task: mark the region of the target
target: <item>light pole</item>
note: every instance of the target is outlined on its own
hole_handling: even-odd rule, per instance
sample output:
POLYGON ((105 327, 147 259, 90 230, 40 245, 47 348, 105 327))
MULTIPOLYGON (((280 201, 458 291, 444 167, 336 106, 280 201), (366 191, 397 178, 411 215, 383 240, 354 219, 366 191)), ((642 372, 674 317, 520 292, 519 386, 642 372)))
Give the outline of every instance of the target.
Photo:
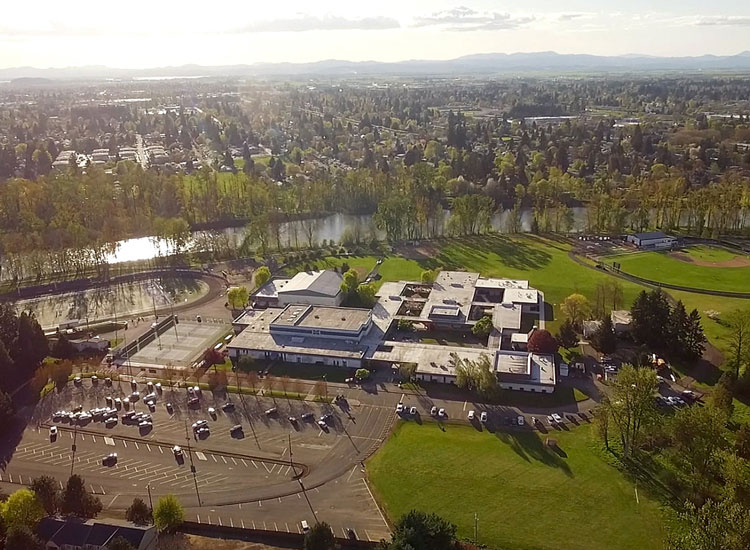
MULTIPOLYGON (((318 523, 318 518, 316 513, 307 495, 306 490, 302 481, 301 477, 297 479, 299 483, 306 501, 314 518, 316 523, 318 523)), ((288 435, 289 454, 290 458, 290 464, 295 477, 297 477, 296 468, 293 461, 293 456, 291 442, 291 435, 288 435)))
POLYGON ((193 475, 195 489, 199 507, 202 506, 197 482, 196 473, 196 469, 194 465, 192 454, 190 448, 190 439, 188 435, 187 420, 185 420, 185 431, 187 446, 188 454, 190 458, 190 469, 193 475))
POLYGON ((77 432, 77 428, 78 422, 76 419, 76 423, 74 425, 74 433, 73 442, 71 447, 72 453, 70 473, 70 476, 72 476, 74 471, 75 456, 76 450, 77 432))

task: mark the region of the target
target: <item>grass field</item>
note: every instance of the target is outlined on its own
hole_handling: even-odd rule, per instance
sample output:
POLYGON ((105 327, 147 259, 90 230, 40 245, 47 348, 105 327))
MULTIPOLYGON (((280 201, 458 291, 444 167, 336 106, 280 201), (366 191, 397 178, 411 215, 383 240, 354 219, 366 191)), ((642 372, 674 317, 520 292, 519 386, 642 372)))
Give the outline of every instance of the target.
MULTIPOLYGON (((638 253, 605 258, 608 264, 614 261, 619 262, 624 272, 658 282, 674 284, 694 288, 742 292, 750 292, 750 267, 727 267, 699 265, 683 261, 672 256, 667 252, 644 252, 638 253)), ((709 261, 726 261, 733 257, 729 251, 715 248, 703 247, 698 250, 687 249, 689 255, 709 261)))
POLYGON ((740 255, 727 249, 713 246, 700 245, 686 248, 683 252, 692 258, 700 261, 709 262, 724 262, 732 260, 740 255))
POLYGON ((448 425, 444 433, 433 421, 420 425, 408 422, 398 426, 391 439, 367 464, 368 474, 378 498, 392 520, 413 509, 437 513, 456 524, 460 538, 472 538, 475 512, 479 523, 479 542, 490 548, 513 550, 621 550, 662 548, 664 539, 663 514, 658 503, 639 488, 637 502, 633 484, 603 458, 589 426, 554 434, 565 458, 544 446, 543 435, 532 433, 507 434, 479 432, 472 427, 448 425))

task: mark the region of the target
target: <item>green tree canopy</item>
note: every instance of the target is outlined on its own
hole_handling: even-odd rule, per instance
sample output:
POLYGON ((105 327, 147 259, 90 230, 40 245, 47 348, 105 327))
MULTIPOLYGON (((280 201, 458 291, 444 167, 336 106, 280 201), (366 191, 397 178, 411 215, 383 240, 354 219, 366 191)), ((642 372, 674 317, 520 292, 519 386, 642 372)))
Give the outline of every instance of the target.
POLYGON ((60 497, 57 479, 47 475, 43 475, 33 479, 30 487, 48 515, 54 515, 60 507, 60 497))
POLYGON ((335 539, 330 526, 324 522, 320 522, 313 525, 304 537, 304 550, 333 550, 335 547, 335 539))
POLYGON ((420 511, 412 510, 401 517, 395 526, 389 550, 453 550, 456 540, 456 526, 435 514, 428 514, 420 511))
POLYGON ((266 266, 261 266, 255 271, 254 276, 254 281, 257 288, 263 286, 271 277, 270 269, 266 266))
POLYGON ((45 514, 43 506, 32 490, 28 489, 20 489, 15 492, 4 502, 0 504, 0 511, 7 529, 10 530, 15 527, 25 527, 33 530, 39 521, 45 514))
POLYGON ((581 294, 576 293, 568 296, 561 304, 561 310, 566 317, 571 320, 571 321, 576 328, 580 328, 584 320, 590 318, 592 310, 589 300, 581 294))
POLYGON ((146 525, 152 523, 153 520, 151 511, 145 502, 141 499, 136 497, 126 511, 126 519, 131 522, 137 525, 146 525))
POLYGON ((227 300, 230 306, 235 309, 239 309, 243 308, 247 304, 249 297, 249 292, 247 288, 243 286, 229 288, 227 292, 227 300))
POLYGON ((561 325, 558 332, 557 339, 561 347, 568 349, 575 347, 578 343, 578 335, 573 324, 569 318, 566 318, 561 325))
POLYGON ((485 337, 489 335, 493 328, 492 317, 488 315, 485 315, 475 323, 475 324, 472 328, 472 333, 477 336, 481 336, 485 337))
POLYGON ((180 503, 174 495, 169 494, 162 497, 158 500, 153 513, 154 522, 157 528, 161 531, 172 531, 184 522, 184 509, 180 503))
POLYGON ((71 514, 85 518, 93 518, 101 511, 102 505, 98 497, 90 494, 86 491, 84 480, 79 475, 75 474, 69 478, 63 493, 62 498, 61 509, 63 513, 71 514))

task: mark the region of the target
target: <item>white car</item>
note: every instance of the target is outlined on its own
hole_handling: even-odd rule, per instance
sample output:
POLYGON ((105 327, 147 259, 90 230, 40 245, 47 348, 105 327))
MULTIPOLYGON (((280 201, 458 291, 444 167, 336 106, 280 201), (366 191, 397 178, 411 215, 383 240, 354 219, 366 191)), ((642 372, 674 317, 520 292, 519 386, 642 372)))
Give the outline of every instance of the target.
POLYGON ((140 393, 136 391, 130 395, 130 400, 131 402, 135 402, 139 400, 140 398, 140 393))
POLYGON ((525 424, 525 420, 524 416, 520 415, 517 418, 517 423, 519 426, 523 426, 525 424))
POLYGON ((158 381, 155 385, 155 388, 158 393, 161 393, 162 391, 162 384, 159 382, 158 381))
POLYGON ((480 415, 480 422, 485 423, 488 421, 488 415, 486 411, 482 411, 480 415))
POLYGON ((92 375, 91 378, 91 382, 94 384, 98 384, 98 377, 96 375, 92 375))
POLYGON ((552 413, 551 416, 555 423, 563 423, 563 418, 557 413, 552 413))
POLYGON ((470 410, 468 413, 467 417, 469 421, 473 421, 475 418, 475 412, 474 410, 470 410))
POLYGON ((201 428, 207 426, 207 421, 205 420, 199 420, 194 423, 193 422, 192 428, 195 432, 196 431, 201 428))
POLYGON ((209 407, 207 413, 213 417, 217 416, 216 415, 216 411, 215 408, 211 407, 209 407))
POLYGON ((172 449, 172 451, 175 457, 179 457, 183 456, 183 452, 180 446, 175 445, 172 449))
POLYGON ((120 409, 122 405, 122 401, 121 398, 118 397, 114 399, 114 404, 117 409, 120 409))
POLYGON ((432 406, 430 410, 431 417, 437 415, 438 409, 436 406, 432 406))
POLYGON ((417 408, 414 406, 412 406, 409 410, 410 415, 414 416, 415 415, 417 414, 417 408))
POLYGON ((58 434, 58 430, 57 426, 51 426, 49 429, 49 435, 51 439, 52 439, 56 438, 58 434))
POLYGON ((438 416, 442 418, 446 416, 446 412, 444 408, 440 408, 438 411, 438 416))
POLYGON ((396 407, 396 412, 399 414, 403 412, 404 410, 404 406, 402 403, 398 403, 396 407))

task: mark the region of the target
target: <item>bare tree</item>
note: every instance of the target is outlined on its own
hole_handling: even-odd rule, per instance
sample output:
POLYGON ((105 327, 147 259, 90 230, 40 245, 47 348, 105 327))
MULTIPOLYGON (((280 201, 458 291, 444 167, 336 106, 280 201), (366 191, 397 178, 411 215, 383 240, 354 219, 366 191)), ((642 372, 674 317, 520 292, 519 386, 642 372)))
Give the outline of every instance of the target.
POLYGON ((275 391, 274 391, 277 385, 277 379, 272 374, 267 374, 264 383, 264 389, 271 393, 274 403, 276 402, 275 391))
POLYGON ((256 390, 258 386, 259 377, 257 371, 252 370, 247 373, 247 381, 253 393, 257 395, 256 390))
POLYGON ((319 380, 317 381, 316 381, 313 388, 313 392, 317 397, 320 400, 324 394, 326 390, 326 385, 324 381, 323 380, 319 380))

